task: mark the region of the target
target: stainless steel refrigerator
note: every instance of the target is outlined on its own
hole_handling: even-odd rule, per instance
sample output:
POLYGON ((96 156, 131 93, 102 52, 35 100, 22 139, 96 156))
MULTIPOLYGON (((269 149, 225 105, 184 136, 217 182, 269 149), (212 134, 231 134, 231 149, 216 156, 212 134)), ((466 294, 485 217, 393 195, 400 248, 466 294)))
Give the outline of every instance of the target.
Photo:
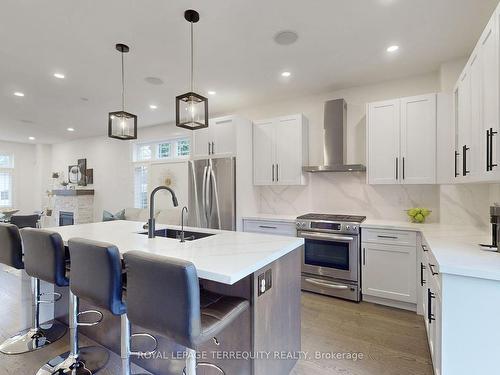
POLYGON ((195 227, 228 230, 236 230, 236 157, 230 157, 228 158, 218 158, 189 161, 188 165, 189 185, 189 189, 188 206, 189 210, 188 221, 189 225, 195 227))

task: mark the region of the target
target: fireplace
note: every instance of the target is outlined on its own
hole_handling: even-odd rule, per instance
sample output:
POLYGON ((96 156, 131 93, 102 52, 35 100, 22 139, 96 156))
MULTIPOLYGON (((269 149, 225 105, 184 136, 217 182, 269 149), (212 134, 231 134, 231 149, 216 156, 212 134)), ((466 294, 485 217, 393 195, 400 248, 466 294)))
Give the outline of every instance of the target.
POLYGON ((74 213, 72 212, 64 211, 60 211, 59 214, 59 226, 63 226, 74 225, 74 213))

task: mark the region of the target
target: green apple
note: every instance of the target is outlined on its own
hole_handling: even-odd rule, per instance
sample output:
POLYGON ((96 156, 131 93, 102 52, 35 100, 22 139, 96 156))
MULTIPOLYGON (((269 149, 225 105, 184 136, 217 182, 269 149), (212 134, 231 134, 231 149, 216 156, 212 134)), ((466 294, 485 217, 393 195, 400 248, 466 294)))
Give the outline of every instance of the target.
POLYGON ((425 217, 429 216, 430 214, 430 210, 426 208, 423 208, 421 212, 421 214, 425 217))
POLYGON ((425 219, 424 215, 423 215, 420 213, 419 213, 414 217, 417 223, 423 223, 425 219))
POLYGON ((413 208, 412 208, 408 210, 408 215, 411 217, 415 217, 418 213, 417 209, 413 208))

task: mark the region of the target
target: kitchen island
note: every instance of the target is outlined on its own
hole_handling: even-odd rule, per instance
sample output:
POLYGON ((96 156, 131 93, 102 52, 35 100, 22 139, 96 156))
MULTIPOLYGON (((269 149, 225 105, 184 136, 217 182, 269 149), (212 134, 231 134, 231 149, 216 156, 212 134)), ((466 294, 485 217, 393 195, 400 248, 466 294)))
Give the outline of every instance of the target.
MULTIPOLYGON (((202 288, 218 293, 246 298, 250 301, 251 308, 234 322, 218 337, 218 344, 211 342, 199 349, 206 357, 202 360, 217 363, 229 374, 289 374, 297 360, 300 349, 300 271, 303 240, 299 238, 194 228, 185 228, 187 238, 194 234, 197 239, 181 243, 177 238, 169 238, 164 236, 176 237, 181 227, 157 225, 157 238, 148 238, 142 222, 122 221, 106 222, 51 228, 62 236, 65 243, 71 238, 81 238, 111 243, 118 247, 121 254, 134 250, 190 261, 196 266, 202 288), (259 281, 266 280, 265 292, 259 288, 259 281)), ((135 363, 156 374, 181 374, 185 360, 177 355, 184 349, 165 337, 159 337, 158 355, 149 358, 133 359, 135 363)), ((81 332, 103 345, 118 353, 120 348, 120 318, 104 312, 105 317, 101 324, 93 327, 82 327, 81 332)), ((67 321, 67 298, 56 303, 54 315, 60 320, 67 321)), ((146 349, 147 344, 136 339, 133 350, 146 349)), ((94 308, 81 300, 81 310, 94 308)), ((132 326, 132 332, 145 332, 139 327, 132 326)), ((154 300, 144 309, 155 309, 154 300)), ((58 288, 57 291, 67 296, 67 290, 58 288)))

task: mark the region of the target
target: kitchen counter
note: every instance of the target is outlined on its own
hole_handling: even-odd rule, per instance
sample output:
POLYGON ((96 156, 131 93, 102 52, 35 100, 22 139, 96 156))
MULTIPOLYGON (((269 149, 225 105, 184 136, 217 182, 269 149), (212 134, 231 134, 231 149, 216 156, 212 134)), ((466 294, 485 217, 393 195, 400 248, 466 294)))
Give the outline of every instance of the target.
POLYGON ((479 278, 500 281, 500 253, 481 249, 478 244, 482 243, 487 244, 491 242, 491 236, 488 228, 478 228, 470 226, 433 223, 425 224, 416 224, 405 222, 367 219, 361 226, 363 228, 383 229, 413 231, 420 232, 434 255, 438 264, 438 269, 440 273, 479 278))
MULTIPOLYGON (((192 262, 196 266, 199 278, 231 285, 282 257, 303 245, 303 239, 290 237, 282 237, 270 235, 184 227, 186 231, 209 233, 214 233, 215 235, 192 241, 187 241, 183 243, 176 239, 160 237, 149 239, 147 235, 138 233, 144 232, 143 222, 123 221, 112 221, 108 222, 96 223, 50 228, 60 234, 65 242, 71 238, 77 237, 111 243, 117 246, 122 254, 132 250, 137 250, 159 255, 177 258, 192 262)), ((156 229, 169 229, 180 230, 179 226, 167 226, 157 224, 156 229)))
POLYGON ((267 214, 256 214, 254 215, 250 215, 242 217, 243 220, 265 220, 281 222, 290 223, 295 223, 298 215, 289 215, 267 214))

